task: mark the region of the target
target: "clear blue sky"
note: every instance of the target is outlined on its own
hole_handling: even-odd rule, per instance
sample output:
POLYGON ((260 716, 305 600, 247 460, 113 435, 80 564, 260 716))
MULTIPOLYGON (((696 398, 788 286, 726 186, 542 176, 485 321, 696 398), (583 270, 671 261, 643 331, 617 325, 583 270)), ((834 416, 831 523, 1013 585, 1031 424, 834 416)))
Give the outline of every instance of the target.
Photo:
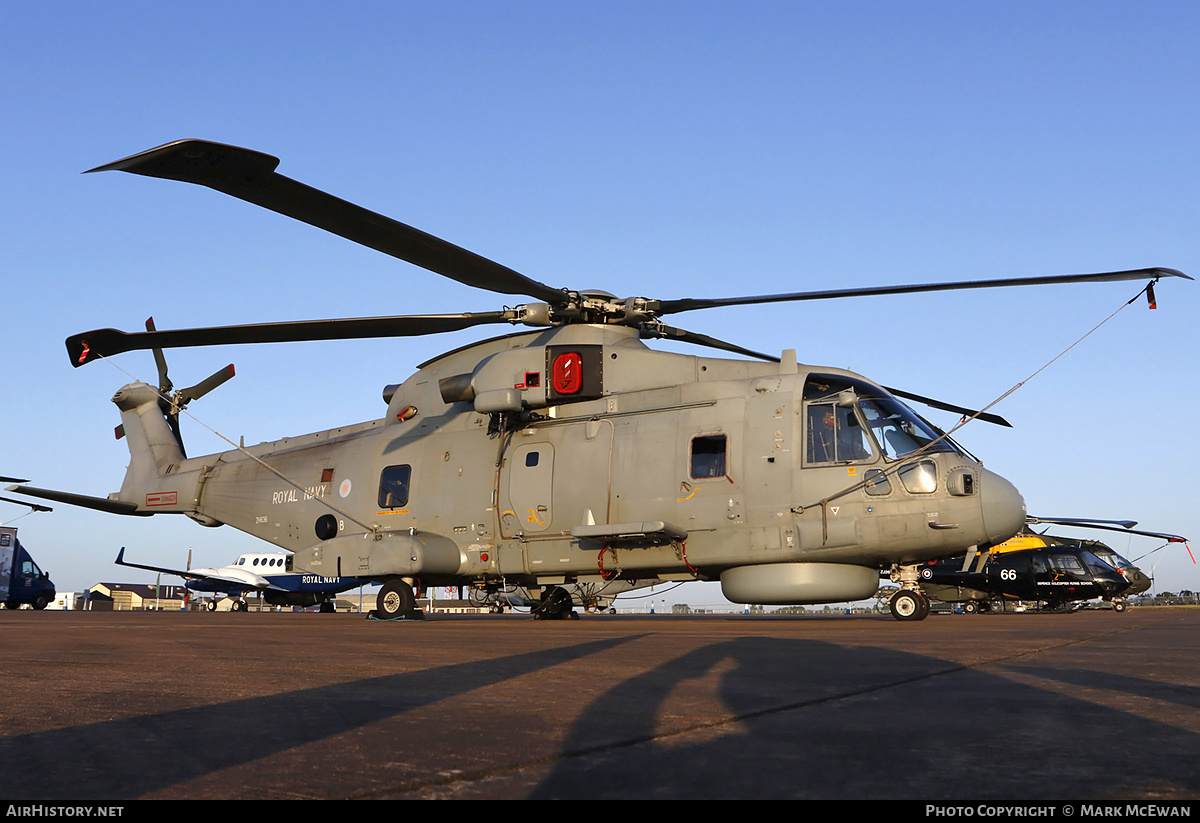
MULTIPOLYGON (((504 301, 203 188, 115 173, 80 176, 81 171, 178 138, 201 137, 278 155, 281 173, 444 237, 549 284, 657 297, 708 296, 1170 266, 1198 276, 1200 5, 1187 2, 924 3, 682 2, 85 3, 44 1, 8 3, 0 33, 0 88, 4 89, 3 355, 0 359, 0 474, 30 477, 36 485, 102 495, 119 488, 128 453, 112 436, 119 417, 108 397, 130 378, 104 362, 73 370, 62 346, 67 334, 107 325, 136 331, 151 314, 162 328, 305 318, 496 310, 504 301)), ((1194 477, 1200 452, 1190 415, 1198 405, 1195 335, 1200 283, 1162 282, 1155 313, 1139 301, 997 408, 1016 428, 971 424, 958 439, 1021 489, 1033 514, 1137 519, 1147 528, 1200 536, 1194 477)), ((1142 284, 1119 283, 751 307, 676 316, 676 324, 768 352, 795 347, 802 362, 849 367, 883 383, 981 407, 1024 379, 1135 294, 1142 284)), ((380 390, 432 355, 490 332, 439 338, 171 351, 171 377, 185 386, 233 360, 239 377, 189 408, 215 430, 251 443, 381 416, 380 390)), ((128 576, 111 563, 121 545, 142 562, 218 565, 262 544, 229 528, 206 530, 181 517, 123 518, 65 507, 15 520, 25 510, 0 502, 0 511, 65 591, 128 576)), ((1160 589, 1200 589, 1200 570, 1174 546, 1151 556, 1160 589)), ((221 451, 223 443, 185 419, 189 454, 221 451)), ((156 380, 150 353, 128 353, 116 362, 139 379, 156 380)), ((1115 536, 1108 542, 1132 559, 1158 543, 1115 536)))

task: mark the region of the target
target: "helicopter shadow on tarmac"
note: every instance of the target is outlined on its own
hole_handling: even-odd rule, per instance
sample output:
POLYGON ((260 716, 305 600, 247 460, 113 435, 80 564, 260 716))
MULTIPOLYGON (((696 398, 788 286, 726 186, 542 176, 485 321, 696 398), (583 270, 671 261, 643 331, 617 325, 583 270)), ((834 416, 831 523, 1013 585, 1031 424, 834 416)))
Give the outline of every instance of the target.
MULTIPOLYGON (((568 664, 629 642, 633 637, 605 640, 329 685, 0 738, 0 762, 10 765, 0 771, 0 797, 39 799, 128 799, 153 795, 175 785, 315 743, 479 689, 562 664, 568 664)), ((302 775, 289 775, 286 787, 260 784, 243 787, 223 776, 224 797, 344 796, 362 788, 340 784, 326 791, 315 790, 302 775)), ((420 756, 400 749, 419 746, 412 735, 397 742, 387 757, 399 760, 420 756)), ((336 748, 321 753, 313 772, 342 757, 336 748)), ((104 696, 119 705, 123 698, 115 691, 104 696)))
MULTIPOLYGON (((1200 776, 1194 768, 1200 736, 1179 725, 1159 722, 931 656, 870 647, 845 647, 824 641, 746 637, 709 643, 616 683, 606 691, 529 689, 529 676, 555 670, 586 684, 647 639, 633 635, 280 693, 0 738, 0 797, 58 799, 214 796, 229 797, 836 798, 1063 798, 1200 797, 1200 776), (575 715, 560 744, 546 718, 561 711, 575 715)), ((1197 688, 1035 666, 1038 677, 1153 696, 1180 713, 1200 705, 1197 688)))
MULTIPOLYGON (((818 641, 748 638, 706 646, 614 687, 579 717, 554 772, 531 793, 534 798, 793 798, 797 799, 966 798, 1175 798, 1200 796, 1200 775, 1193 769, 1200 742, 1197 733, 946 661, 879 648, 847 648, 818 641), (714 677, 727 715, 708 724, 685 717, 688 686, 714 677), (664 732, 664 716, 679 720, 679 730, 664 732)), ((1110 689, 1169 702, 1168 713, 1200 707, 1200 689, 1105 673, 1028 666, 1030 674, 1091 689, 1110 689)))

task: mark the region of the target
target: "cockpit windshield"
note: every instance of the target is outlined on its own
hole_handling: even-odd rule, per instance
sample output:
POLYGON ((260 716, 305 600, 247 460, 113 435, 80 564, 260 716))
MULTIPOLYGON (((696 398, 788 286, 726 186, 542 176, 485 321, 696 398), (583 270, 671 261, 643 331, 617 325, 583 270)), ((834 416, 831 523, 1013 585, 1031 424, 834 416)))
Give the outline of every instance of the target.
POLYGON ((1131 571, 1134 567, 1129 561, 1106 546, 1099 544, 1092 549, 1096 556, 1111 566, 1123 572, 1131 571))
POLYGON ((1105 559, 1101 558, 1089 551, 1083 550, 1081 554, 1091 573, 1095 575, 1116 571, 1117 567, 1105 559))
POLYGON ((941 435, 900 401, 878 388, 864 382, 840 376, 812 374, 805 384, 804 397, 808 411, 808 462, 820 462, 862 459, 870 456, 871 450, 866 435, 867 429, 882 453, 889 459, 899 459, 926 447, 926 452, 954 452, 957 448, 947 439, 934 443, 941 435), (863 430, 854 412, 855 406, 865 426, 863 430))

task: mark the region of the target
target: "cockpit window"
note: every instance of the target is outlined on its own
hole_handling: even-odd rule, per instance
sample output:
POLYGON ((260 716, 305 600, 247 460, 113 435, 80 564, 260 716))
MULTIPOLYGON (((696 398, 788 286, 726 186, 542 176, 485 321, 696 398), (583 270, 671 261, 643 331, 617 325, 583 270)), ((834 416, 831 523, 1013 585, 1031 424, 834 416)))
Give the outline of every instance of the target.
POLYGON ((898 400, 875 386, 849 378, 815 374, 809 376, 804 392, 809 411, 809 462, 866 459, 873 453, 870 444, 872 438, 886 457, 893 460, 900 459, 923 448, 928 452, 955 452, 955 447, 945 438, 931 446, 941 435, 914 412, 898 400), (825 448, 825 458, 818 457, 820 446, 815 442, 814 435, 827 420, 831 412, 846 422, 844 428, 831 442, 836 442, 839 437, 845 441, 845 448, 834 446, 835 456, 828 456, 829 449, 825 448), (856 406, 867 429, 855 422, 850 423, 856 406))
POLYGON ((1133 565, 1123 557, 1107 547, 1095 549, 1096 556, 1111 566, 1123 572, 1128 571, 1133 568, 1133 565))
POLYGON ((807 407, 807 424, 806 458, 809 463, 850 462, 870 459, 873 455, 870 440, 852 407, 845 407, 832 403, 810 403, 807 407))
POLYGON ((1099 574, 1110 573, 1117 570, 1116 566, 1089 551, 1084 550, 1080 553, 1089 570, 1094 574, 1099 574))

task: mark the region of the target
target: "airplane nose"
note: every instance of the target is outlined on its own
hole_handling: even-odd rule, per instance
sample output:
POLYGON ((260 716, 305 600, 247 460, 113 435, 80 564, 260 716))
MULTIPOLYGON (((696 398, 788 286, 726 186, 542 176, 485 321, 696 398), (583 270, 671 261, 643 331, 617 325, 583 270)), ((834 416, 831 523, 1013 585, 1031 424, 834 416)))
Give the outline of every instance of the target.
POLYGON ((1025 524, 1026 510, 1024 500, 1015 486, 999 475, 984 469, 981 479, 981 510, 986 533, 992 542, 1001 542, 1010 538, 1017 534, 1025 524))

